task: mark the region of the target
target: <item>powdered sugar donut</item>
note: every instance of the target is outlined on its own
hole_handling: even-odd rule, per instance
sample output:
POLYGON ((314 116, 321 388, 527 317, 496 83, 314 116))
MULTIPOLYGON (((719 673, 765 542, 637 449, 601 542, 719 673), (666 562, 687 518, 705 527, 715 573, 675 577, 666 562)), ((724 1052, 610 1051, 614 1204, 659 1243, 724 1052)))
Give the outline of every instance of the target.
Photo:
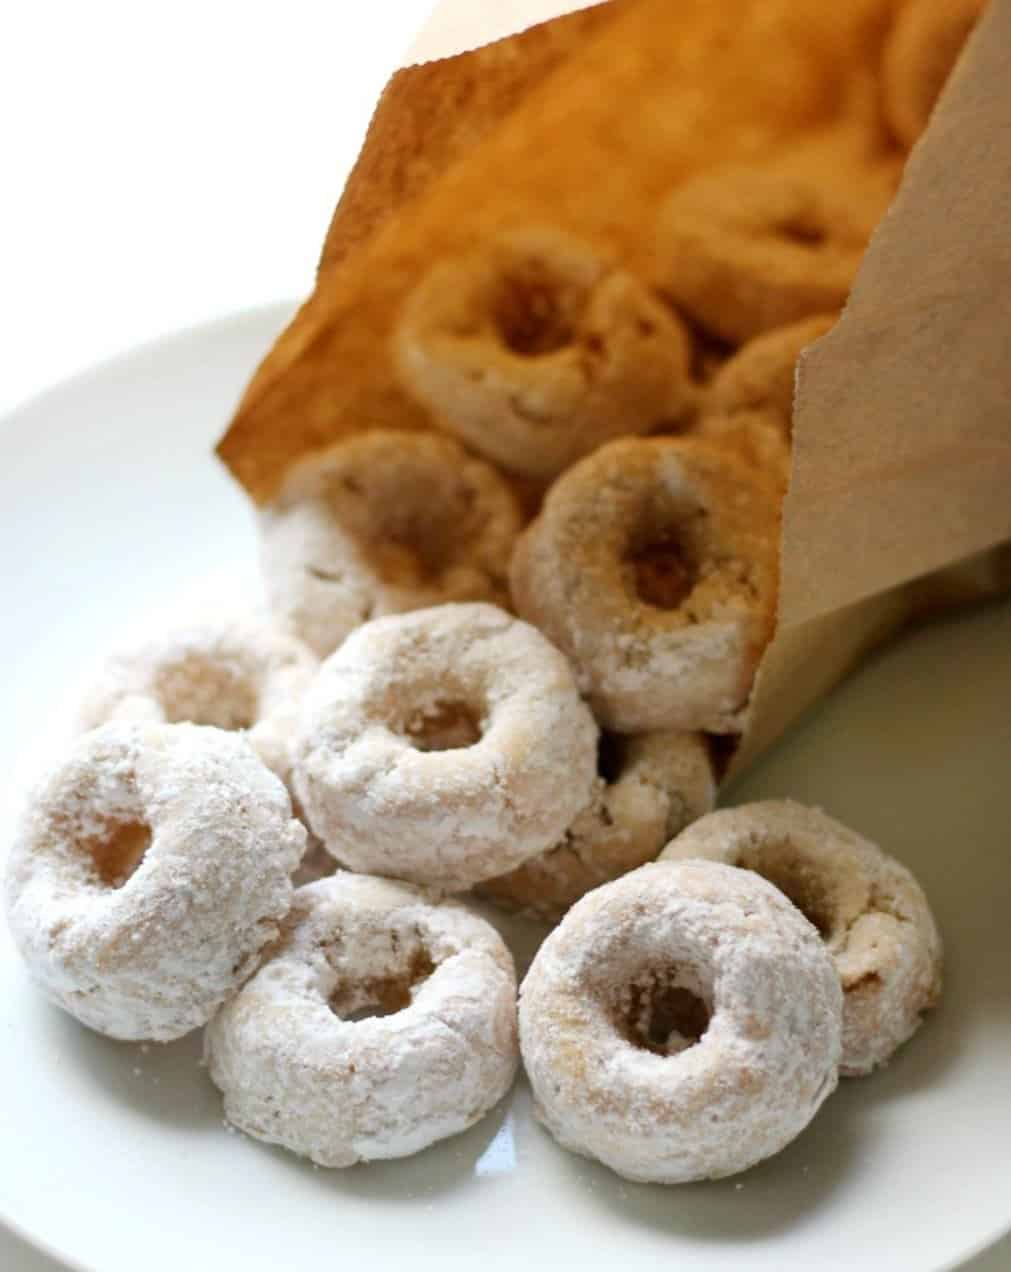
POLYGON ((246 740, 216 729, 184 725, 112 723, 78 738, 69 754, 31 795, 6 868, 5 891, 9 927, 28 968, 49 998, 91 1028, 115 1038, 170 1040, 200 1026, 249 974, 289 906, 292 892, 289 876, 301 856, 306 832, 291 816, 290 800, 281 782, 262 764, 246 740))
POLYGON ((506 602, 508 562, 523 519, 515 497, 499 473, 482 461, 471 457, 454 439, 434 434, 391 430, 375 430, 349 437, 295 466, 277 497, 260 512, 262 570, 271 607, 278 620, 323 656, 332 652, 352 629, 368 619, 447 602, 506 602))
POLYGON ((738 731, 757 663, 772 630, 777 590, 778 503, 771 486, 729 453, 696 439, 658 438, 612 442, 568 471, 550 490, 541 512, 518 542, 510 573, 516 611, 539 627, 569 656, 598 719, 607 728, 623 732, 662 730, 729 732, 738 731))
POLYGON ((436 264, 408 300, 398 329, 396 349, 402 381, 443 426, 510 471, 546 480, 614 436, 647 432, 662 420, 683 415, 691 400, 690 339, 685 326, 635 277, 603 260, 592 248, 555 230, 531 230, 506 235, 457 258, 436 264))
POLYGON ((342 873, 298 890, 277 947, 261 968, 211 1022, 206 1033, 206 1055, 211 1077, 224 1094, 226 1118, 241 1130, 332 1167, 412 1154, 475 1123, 509 1091, 517 1065, 515 970, 509 952, 492 926, 453 903, 435 904, 418 889, 384 880, 342 873))
POLYGON ((554 843, 589 799, 595 771, 597 731, 564 658, 536 630, 492 606, 478 604, 445 606, 377 620, 353 632, 324 665, 306 701, 296 741, 295 785, 312 828, 333 855, 355 870, 461 889, 510 869, 554 843))
POLYGON ((508 874, 482 884, 477 891, 499 903, 552 920, 558 920, 585 892, 655 859, 662 847, 687 824, 713 809, 716 787, 708 745, 703 735, 683 733, 656 733, 629 737, 604 733, 598 753, 598 774, 590 802, 556 845, 508 874))
POLYGON ((919 1028, 923 1012, 935 1004, 941 991, 942 949, 939 934, 923 890, 904 866, 823 812, 791 801, 765 801, 709 814, 683 832, 661 853, 661 860, 709 859, 754 871, 777 886, 817 927, 834 962, 844 991, 842 1073, 863 1075, 886 1061, 919 1028))
POLYGON ((766 331, 841 307, 849 292, 872 226, 855 215, 851 201, 796 172, 773 172, 763 167, 742 165, 713 169, 683 184, 671 195, 661 211, 656 242, 656 283, 671 300, 706 330, 736 345, 766 331))
POLYGON ((710 862, 652 863, 590 893, 577 903, 541 947, 522 985, 519 1014, 521 1047, 539 1118, 563 1146, 597 1159, 631 1180, 674 1183, 726 1176, 745 1169, 785 1147, 806 1126, 837 1083, 841 1028, 841 993, 835 970, 815 930, 775 888, 748 872, 710 862))
POLYGON ((910 148, 924 131, 937 101, 966 41, 987 7, 988 0, 906 0, 897 17, 884 51, 882 67, 882 101, 886 121, 897 139, 910 148))
POLYGON ((86 729, 114 720, 177 723, 184 722, 244 732, 261 758, 286 783, 290 777, 291 741, 299 705, 317 669, 317 660, 303 643, 278 632, 265 622, 250 618, 197 621, 108 658, 80 708, 80 724, 86 729))

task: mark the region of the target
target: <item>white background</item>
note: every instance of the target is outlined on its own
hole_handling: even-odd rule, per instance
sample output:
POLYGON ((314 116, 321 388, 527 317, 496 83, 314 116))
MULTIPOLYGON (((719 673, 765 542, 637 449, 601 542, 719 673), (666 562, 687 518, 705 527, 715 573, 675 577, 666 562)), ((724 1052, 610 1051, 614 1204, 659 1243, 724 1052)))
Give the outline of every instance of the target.
POLYGON ((0 139, 4 192, 0 197, 0 412, 79 368, 162 333, 241 307, 306 294, 331 210, 357 151, 377 95, 432 6, 432 0, 172 0, 83 0, 28 0, 0 7, 0 139))
MULTIPOLYGON (((430 0, 287 0, 283 3, 176 0, 172 3, 32 0, 5 14, 0 41, 0 126, 5 193, 0 198, 0 412, 86 365, 175 328, 247 306, 306 294, 331 210, 364 132, 376 96, 431 7, 430 0)), ((7 1272, 47 1272, 57 1266, 0 1232, 0 1266, 7 1272)), ((980 1272, 1011 1268, 1007 1244, 972 1266, 980 1272)))

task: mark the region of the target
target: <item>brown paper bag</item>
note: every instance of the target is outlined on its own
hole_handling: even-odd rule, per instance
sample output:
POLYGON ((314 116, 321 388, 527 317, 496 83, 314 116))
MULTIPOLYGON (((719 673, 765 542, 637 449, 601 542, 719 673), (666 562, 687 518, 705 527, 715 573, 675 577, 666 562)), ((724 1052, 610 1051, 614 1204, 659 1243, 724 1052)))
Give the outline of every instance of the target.
MULTIPOLYGON (((906 621, 918 603, 909 582, 1011 536, 1011 360, 1004 298, 1011 293, 1011 232, 1004 207, 1011 192, 1011 0, 996 0, 970 43, 927 132, 907 166, 901 189, 867 254, 847 311, 833 332, 802 359, 795 412, 793 476, 784 511, 780 613, 776 635, 762 662, 736 767, 747 763, 846 672, 865 650, 906 621)), ((337 356, 354 352, 354 338, 346 335, 355 289, 349 285, 347 306, 335 316, 313 299, 255 378, 221 453, 256 497, 264 496, 290 456, 290 443, 270 422, 287 406, 309 417, 309 447, 328 441, 334 428, 326 412, 360 412, 372 422, 405 408, 378 395, 341 396, 341 388, 321 392, 306 370, 306 351, 332 345, 337 356), (267 459, 264 477, 235 460, 253 438, 267 459)), ((417 57, 441 57, 583 6, 551 0, 511 0, 511 4, 444 0, 414 47, 417 57)), ((410 273, 410 248, 397 257, 398 221, 344 206, 335 218, 321 270, 320 294, 328 270, 354 272, 353 245, 410 273)), ((540 80, 567 74, 563 50, 540 31, 529 77, 503 72, 502 114, 528 106, 534 117, 540 80)), ((459 160, 487 134, 486 130, 447 132, 441 158, 387 185, 399 198, 426 207, 424 194, 440 163, 459 160)), ((729 107, 707 131, 732 154, 742 122, 729 107)), ((645 21, 655 0, 644 0, 634 11, 616 3, 617 21, 645 21)), ((602 37, 597 41, 599 75, 621 84, 602 37)), ((648 183, 627 191, 630 208, 649 203, 648 183)), ((586 15, 588 37, 607 20, 606 6, 586 15)), ((435 212, 425 232, 452 241, 435 212)), ((481 227, 495 226, 495 210, 490 195, 481 227)), ((768 139, 782 145, 783 127, 772 121, 768 139)), ((395 305, 397 280, 383 279, 395 305)), ((376 341, 385 338, 381 328, 363 335, 376 341)))

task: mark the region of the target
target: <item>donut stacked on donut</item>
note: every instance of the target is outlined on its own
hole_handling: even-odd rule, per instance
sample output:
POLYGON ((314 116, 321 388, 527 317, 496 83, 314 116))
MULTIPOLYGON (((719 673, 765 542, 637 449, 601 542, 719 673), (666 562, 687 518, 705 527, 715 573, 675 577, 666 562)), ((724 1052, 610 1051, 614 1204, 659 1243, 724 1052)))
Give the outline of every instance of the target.
POLYGON ((506 601, 509 559, 521 524, 521 512, 511 489, 489 464, 470 456, 450 437, 377 429, 345 440, 295 467, 278 496, 260 512, 262 566, 269 600, 279 622, 323 657, 336 649, 350 631, 371 618, 455 601, 506 601))
POLYGON ((563 1146, 601 1161, 629 1180, 678 1183, 733 1174, 780 1150, 804 1128, 836 1086, 841 1043, 841 992, 835 970, 815 930, 778 890, 751 873, 707 862, 649 864, 581 899, 542 945, 522 985, 520 1008, 521 1046, 539 1117, 563 1146))
POLYGON ((598 732, 565 659, 537 630, 492 606, 476 603, 444 606, 377 620, 355 631, 324 665, 305 703, 296 740, 295 786, 312 828, 333 855, 354 869, 457 890, 506 872, 555 844, 590 799, 595 775, 598 732))
POLYGON ((758 662, 773 628, 777 589, 778 518, 771 488, 728 452, 695 439, 656 438, 615 441, 579 463, 551 488, 540 514, 519 541, 512 565, 513 596, 519 613, 542 628, 570 658, 597 717, 608 728, 622 732, 668 729, 722 733, 739 731, 758 662))
POLYGON ((753 871, 777 886, 815 924, 835 965, 844 991, 842 1073, 864 1075, 885 1062, 919 1028, 924 1012, 935 1005, 941 990, 941 940, 926 897, 909 870, 874 845, 819 810, 788 801, 766 801, 709 814, 681 833, 660 855, 660 861, 711 860, 753 871))

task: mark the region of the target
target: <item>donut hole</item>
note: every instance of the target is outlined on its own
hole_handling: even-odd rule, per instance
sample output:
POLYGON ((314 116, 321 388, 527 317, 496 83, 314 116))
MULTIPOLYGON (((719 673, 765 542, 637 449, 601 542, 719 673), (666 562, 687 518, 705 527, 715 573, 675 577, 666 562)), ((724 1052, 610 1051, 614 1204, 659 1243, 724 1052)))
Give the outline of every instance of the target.
POLYGON ((348 985, 339 985, 328 1000, 329 1009, 343 1021, 350 1023, 393 1015, 410 1006, 419 987, 435 971, 435 965, 426 949, 422 947, 414 951, 403 971, 371 978, 348 985))
POLYGON ((782 220, 773 227, 778 237, 797 246, 813 249, 823 246, 829 237, 825 226, 809 216, 796 215, 782 220))
POLYGON ((612 785, 618 781, 624 771, 626 760, 626 740, 619 735, 602 731, 598 739, 597 756, 597 775, 608 785, 612 785))
POLYGON ((834 927, 834 909, 828 887, 819 872, 795 847, 788 843, 770 843, 750 847, 741 853, 736 864, 740 867, 758 874, 779 889, 813 925, 824 939, 831 937, 834 927))
POLYGON ((256 723, 259 705, 259 690, 250 671, 234 662, 223 659, 220 663, 206 660, 167 665, 161 669, 155 688, 166 724, 189 723, 232 731, 251 729, 256 723))
POLYGON ((531 260, 518 264, 499 278, 492 305, 492 320, 499 337, 508 350, 522 357, 538 357, 556 352, 572 343, 574 336, 574 300, 573 289, 551 275, 541 262, 531 260))
POLYGON ((151 828, 139 819, 115 823, 87 843, 86 847, 96 872, 103 885, 111 889, 121 888, 138 869, 152 841, 151 828))
POLYGON ((483 736, 480 717, 470 704, 461 700, 439 701, 418 709, 404 723, 403 732, 417 750, 425 752, 446 751, 467 748, 477 743, 483 736))
POLYGON ((367 550, 370 562, 378 575, 385 583, 396 586, 418 587, 430 584, 442 576, 454 558, 458 544, 454 528, 444 516, 433 516, 431 508, 413 509, 402 503, 395 514, 384 522, 380 533, 367 550))
POLYGON ((618 998, 615 1022, 620 1033, 635 1047, 662 1056, 674 1056, 696 1045, 706 1033, 711 1019, 711 1010, 695 983, 688 984, 693 978, 682 975, 677 968, 649 970, 624 987, 618 998))

